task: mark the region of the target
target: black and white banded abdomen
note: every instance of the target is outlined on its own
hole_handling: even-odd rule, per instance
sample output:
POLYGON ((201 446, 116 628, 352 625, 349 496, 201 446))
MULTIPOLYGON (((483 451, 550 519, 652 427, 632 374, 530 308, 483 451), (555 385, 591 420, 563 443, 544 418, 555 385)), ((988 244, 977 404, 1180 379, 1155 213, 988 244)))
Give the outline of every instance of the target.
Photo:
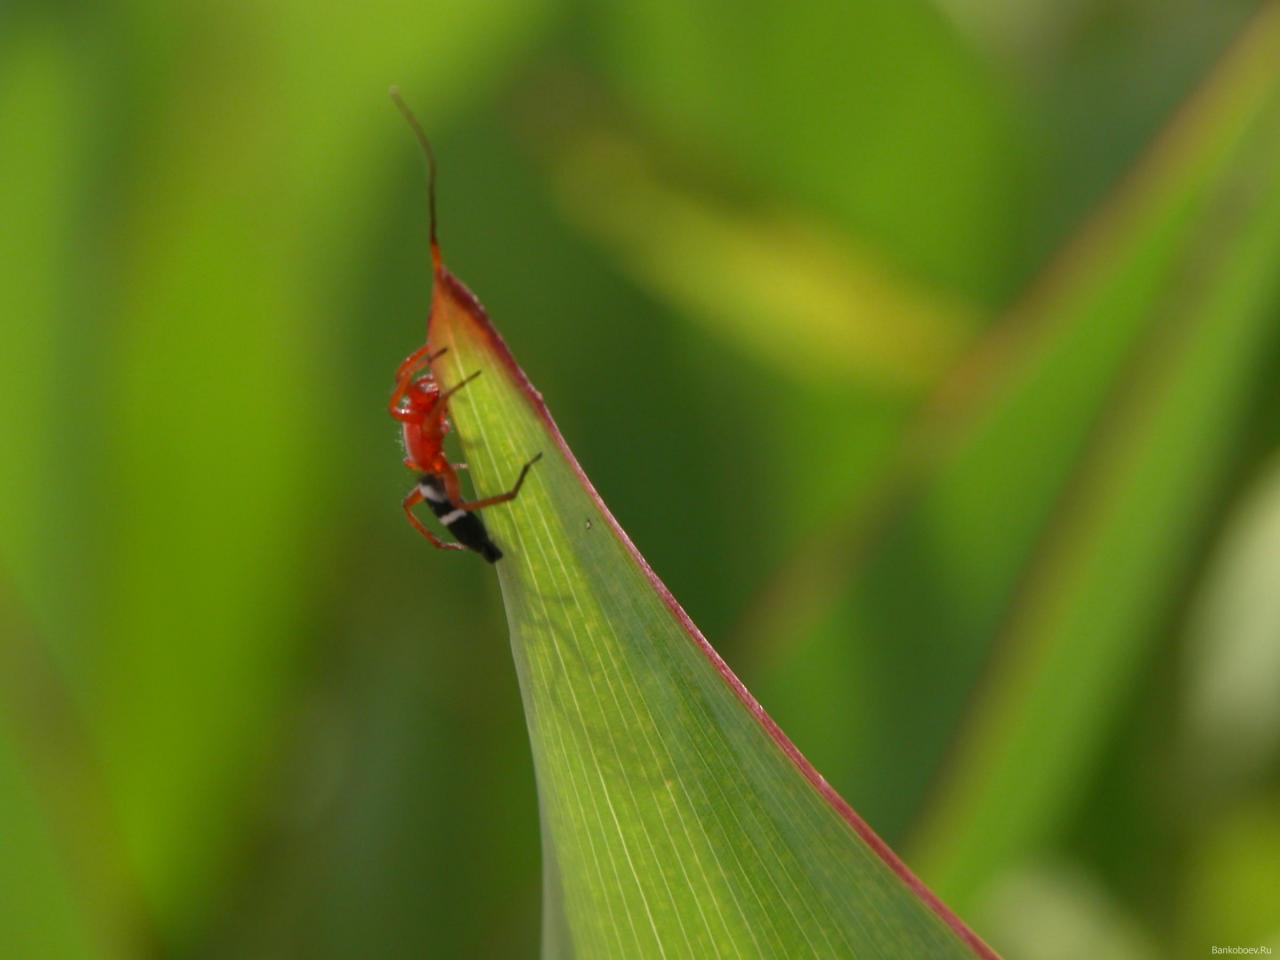
POLYGON ((490 563, 495 563, 504 556, 491 539, 479 513, 466 511, 450 500, 442 478, 434 474, 423 474, 419 480, 419 489, 424 499, 440 522, 459 543, 477 553, 490 563))

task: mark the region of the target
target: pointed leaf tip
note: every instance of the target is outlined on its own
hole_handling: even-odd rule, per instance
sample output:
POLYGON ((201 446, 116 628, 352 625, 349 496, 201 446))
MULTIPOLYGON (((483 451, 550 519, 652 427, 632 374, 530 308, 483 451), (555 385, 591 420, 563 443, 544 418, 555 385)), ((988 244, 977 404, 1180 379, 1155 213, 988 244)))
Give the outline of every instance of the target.
POLYGON ((577 956, 648 957, 996 957, 992 950, 930 892, 818 774, 707 642, 615 521, 573 455, 544 403, 474 295, 443 266, 438 268, 429 329, 434 347, 449 347, 435 368, 446 388, 479 368, 487 372, 455 397, 450 408, 480 496, 506 489, 531 455, 546 454, 515 501, 485 512, 492 533, 507 557, 497 565, 526 712, 545 827, 544 857, 557 882, 548 882, 546 916, 563 916, 577 956))

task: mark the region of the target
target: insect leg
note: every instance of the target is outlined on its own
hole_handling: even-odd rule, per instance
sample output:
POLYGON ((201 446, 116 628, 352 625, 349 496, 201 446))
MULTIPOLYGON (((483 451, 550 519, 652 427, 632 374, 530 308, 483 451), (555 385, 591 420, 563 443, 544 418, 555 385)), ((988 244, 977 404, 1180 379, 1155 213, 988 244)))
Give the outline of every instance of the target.
POLYGON ((484 371, 478 370, 470 375, 441 394, 440 401, 445 401, 460 390, 478 377, 484 371))
POLYGON ((430 353, 428 345, 424 345, 408 357, 399 367, 396 377, 396 388, 389 402, 389 409, 394 417, 399 411, 400 404, 406 395, 415 377, 423 368, 447 352, 448 347, 442 348, 434 353, 430 353))
POLYGON ((449 348, 446 346, 432 353, 429 346, 425 344, 405 359, 398 368, 396 376, 397 382, 410 378, 420 371, 425 366, 447 353, 449 348))
POLYGON ((433 409, 437 418, 443 422, 448 415, 448 402, 449 398, 479 376, 482 371, 476 371, 440 395, 433 409))
POLYGON ((462 544, 456 543, 444 542, 431 532, 413 512, 413 507, 425 499, 419 487, 415 486, 413 490, 402 500, 402 507, 411 525, 435 547, 444 550, 462 550, 466 549, 462 544))
POLYGON ((457 493, 457 477, 449 475, 445 477, 446 487, 451 499, 458 508, 472 512, 492 506, 513 500, 518 494, 531 467, 541 459, 543 453, 539 453, 523 465, 517 480, 513 487, 505 493, 474 501, 464 501, 457 493))

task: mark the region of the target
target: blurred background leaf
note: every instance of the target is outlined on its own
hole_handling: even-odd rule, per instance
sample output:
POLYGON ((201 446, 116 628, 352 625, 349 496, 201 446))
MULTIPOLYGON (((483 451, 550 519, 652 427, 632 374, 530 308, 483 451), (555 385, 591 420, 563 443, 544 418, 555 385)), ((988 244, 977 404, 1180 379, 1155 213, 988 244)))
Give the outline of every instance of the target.
POLYGON ((1277 575, 1265 505, 1280 423, 1274 287, 1276 7, 1272 2, 919 0, 896 4, 596 4, 533 0, 461 5, 47 4, 18 0, 0 10, 0 534, 0 810, 5 822, 0 952, 26 956, 528 956, 540 937, 538 818, 528 748, 495 585, 479 566, 426 554, 397 511, 408 482, 383 405, 394 364, 420 340, 428 295, 420 160, 384 95, 398 81, 422 115, 442 158, 441 216, 453 268, 476 286, 548 397, 585 468, 651 563, 786 730, 860 812, 954 898, 1009 956, 1038 956, 1017 916, 1080 917, 1137 951, 1200 957, 1207 944, 1274 935, 1280 897, 1265 868, 1276 837, 1277 722, 1264 681, 1278 644, 1263 585, 1277 575), (991 800, 1011 781, 1019 813, 1005 821, 991 800))

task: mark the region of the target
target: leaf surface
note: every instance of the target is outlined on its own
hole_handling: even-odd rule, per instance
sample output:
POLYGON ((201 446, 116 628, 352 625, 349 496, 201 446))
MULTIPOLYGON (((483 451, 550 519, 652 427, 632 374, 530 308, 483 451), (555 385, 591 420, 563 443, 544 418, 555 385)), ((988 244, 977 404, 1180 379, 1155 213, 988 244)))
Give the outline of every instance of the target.
POLYGON ((806 761, 708 644, 608 512, 562 438, 544 405, 473 296, 443 268, 438 268, 431 323, 432 346, 450 348, 434 371, 447 387, 478 369, 485 373, 453 399, 451 409, 477 487, 485 496, 509 487, 522 463, 538 452, 545 454, 515 502, 485 512, 492 533, 506 554, 498 568, 533 749, 543 818, 546 879, 545 955, 599 957, 993 956, 989 949, 929 893, 806 761))

